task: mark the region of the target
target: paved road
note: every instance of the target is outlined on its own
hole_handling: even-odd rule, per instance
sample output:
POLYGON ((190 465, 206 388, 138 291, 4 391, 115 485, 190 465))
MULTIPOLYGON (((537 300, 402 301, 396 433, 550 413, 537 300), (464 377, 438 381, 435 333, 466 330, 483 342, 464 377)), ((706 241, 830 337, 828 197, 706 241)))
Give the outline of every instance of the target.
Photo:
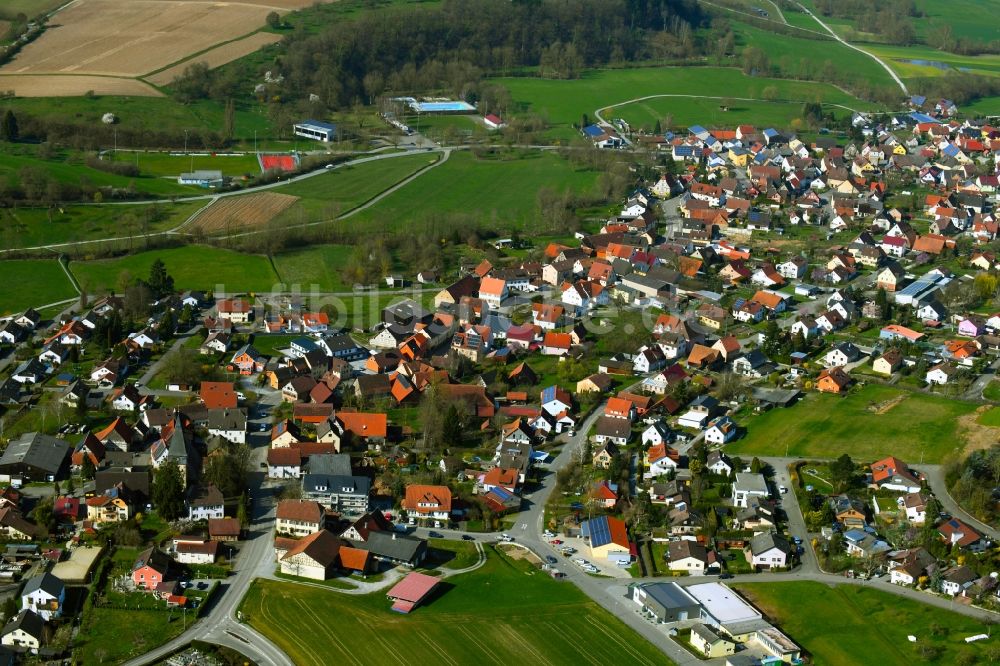
POLYGON ((999 531, 975 518, 961 507, 950 495, 945 482, 943 465, 917 465, 914 467, 924 474, 928 485, 936 498, 940 503, 945 511, 988 536, 996 543, 1000 541, 1000 531, 999 531))
POLYGON ((833 30, 811 11, 799 2, 796 2, 803 11, 812 18, 840 43, 855 51, 862 53, 875 61, 884 69, 900 88, 905 96, 910 94, 906 86, 892 68, 877 56, 844 40, 833 30))

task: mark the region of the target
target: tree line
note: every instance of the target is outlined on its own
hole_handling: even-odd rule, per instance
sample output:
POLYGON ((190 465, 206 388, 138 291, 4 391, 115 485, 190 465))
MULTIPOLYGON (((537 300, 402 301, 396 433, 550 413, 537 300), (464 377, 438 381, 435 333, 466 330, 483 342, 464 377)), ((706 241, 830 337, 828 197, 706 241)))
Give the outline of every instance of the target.
MULTIPOLYGON (((583 68, 645 60, 664 49, 656 44, 667 32, 694 54, 698 49, 692 27, 704 24, 705 16, 694 0, 517 0, 503 4, 485 0, 444 0, 439 7, 403 9, 390 12, 369 12, 352 21, 339 21, 316 32, 299 28, 286 37, 271 70, 277 69, 284 79, 271 85, 266 95, 294 101, 314 97, 327 108, 339 108, 387 94, 402 94, 419 90, 444 89, 461 96, 485 75, 515 73, 522 68, 541 66, 543 75, 561 78, 577 77, 583 68)), ((191 68, 173 86, 185 99, 212 96, 211 73, 191 68)))

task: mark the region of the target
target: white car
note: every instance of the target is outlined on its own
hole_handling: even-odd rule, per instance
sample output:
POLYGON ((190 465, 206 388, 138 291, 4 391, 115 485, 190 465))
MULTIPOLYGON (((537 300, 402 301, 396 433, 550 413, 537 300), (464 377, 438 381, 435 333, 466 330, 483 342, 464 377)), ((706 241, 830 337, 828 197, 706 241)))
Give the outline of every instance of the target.
POLYGON ((787 494, 788 490, 788 488, 782 485, 778 487, 781 494, 787 494))
POLYGON ((582 567, 588 565, 588 561, 583 558, 574 558, 573 561, 576 564, 582 567))
POLYGON ((543 537, 547 539, 554 538, 555 534, 549 530, 547 530, 543 533, 543 537))

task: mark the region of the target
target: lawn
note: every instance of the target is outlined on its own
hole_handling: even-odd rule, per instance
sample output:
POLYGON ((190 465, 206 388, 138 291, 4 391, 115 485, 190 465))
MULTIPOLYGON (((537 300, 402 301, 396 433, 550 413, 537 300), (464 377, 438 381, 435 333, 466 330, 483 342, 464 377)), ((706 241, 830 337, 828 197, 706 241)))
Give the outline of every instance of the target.
POLYGON ((950 0, 945 4, 929 0, 916 0, 917 9, 927 18, 914 21, 918 35, 923 36, 943 25, 951 26, 954 38, 964 37, 977 41, 991 41, 1000 39, 1000 26, 991 18, 995 16, 996 6, 995 0, 950 0))
POLYGON ((149 251, 114 259, 71 262, 70 268, 79 283, 93 293, 120 288, 120 279, 125 272, 135 278, 148 276, 151 264, 158 258, 162 259, 178 290, 195 289, 223 291, 227 293, 249 291, 270 291, 279 281, 266 257, 258 255, 248 255, 228 250, 196 245, 189 245, 184 247, 149 251))
POLYGON ((978 424, 1000 428, 1000 407, 994 407, 984 412, 977 420, 978 424))
POLYGON ((278 188, 276 192, 301 197, 297 205, 309 213, 328 211, 330 218, 360 205, 401 181, 416 171, 437 161, 438 154, 415 154, 367 162, 352 166, 344 166, 316 176, 278 188))
MULTIPOLYGON (((820 101, 844 104, 854 108, 871 108, 868 104, 830 85, 816 83, 746 76, 734 68, 704 67, 652 67, 617 70, 590 70, 577 80, 559 81, 536 78, 502 78, 493 80, 507 87, 516 103, 548 118, 550 123, 565 127, 579 123, 583 113, 593 118, 593 110, 621 104, 633 99, 656 94, 687 94, 693 98, 676 98, 668 111, 673 115, 675 124, 679 126, 701 121, 705 101, 698 96, 718 96, 722 95, 763 99, 764 88, 774 88, 780 100, 820 101)), ((810 44, 825 45, 829 43, 820 41, 810 44)), ((729 124, 737 122, 739 118, 731 118, 729 124)), ((616 114, 604 114, 608 120, 616 114)))
POLYGON ((787 409, 775 409, 746 421, 747 436, 728 446, 729 453, 747 456, 794 456, 809 458, 833 458, 846 452, 857 460, 875 460, 890 454, 907 460, 937 463, 964 445, 959 437, 956 419, 975 410, 974 405, 927 394, 909 393, 885 386, 869 386, 844 398, 814 392, 807 395, 800 404, 787 409), (903 400, 879 415, 870 409, 870 405, 884 403, 902 395, 903 400))
POLYGON ((268 335, 255 335, 252 344, 256 350, 265 356, 279 356, 279 350, 288 349, 292 340, 302 337, 302 334, 270 334, 268 335))
POLYGON ((22 13, 31 18, 52 10, 64 4, 66 0, 5 0, 0 7, 0 18, 14 19, 18 14, 22 13))
POLYGON ((309 290, 315 285, 319 290, 326 292, 341 292, 350 291, 353 287, 344 282, 340 271, 353 252, 354 247, 345 245, 318 245, 304 249, 281 253, 273 256, 273 260, 281 281, 289 285, 300 285, 302 289, 309 290))
POLYGON ((583 663, 648 664, 667 662, 659 651, 568 583, 555 581, 539 571, 528 572, 489 550, 489 562, 477 571, 449 578, 437 596, 407 616, 392 612, 383 590, 362 596, 346 596, 327 591, 262 580, 255 581, 240 607, 250 624, 277 644, 299 665, 326 663, 365 664, 387 663, 410 664, 519 664, 528 654, 533 662, 562 664, 583 663))
MULTIPOLYGON (((80 632, 74 643, 74 654, 79 664, 119 664, 130 658, 141 654, 172 639, 183 632, 184 625, 182 611, 127 610, 95 607, 88 613, 80 632)), ((188 612, 188 626, 194 621, 195 612, 188 612)))
MULTIPOLYGON (((147 175, 171 177, 168 182, 174 182, 173 178, 184 172, 203 170, 221 170, 224 176, 238 177, 246 174, 255 175, 261 173, 256 154, 251 153, 220 154, 204 152, 189 155, 173 154, 166 152, 144 152, 135 154, 119 154, 117 158, 119 162, 129 162, 137 164, 142 174, 147 175)), ((192 187, 180 187, 186 191, 192 187)))
MULTIPOLYGON (((128 132, 170 132, 180 138, 174 146, 163 146, 178 150, 184 147, 183 132, 188 129, 192 138, 204 130, 216 130, 224 126, 225 104, 212 100, 200 100, 186 104, 171 98, 103 96, 50 98, 16 98, 4 100, 4 107, 9 107, 18 115, 25 114, 54 120, 62 123, 70 119, 93 128, 108 139, 102 147, 111 149, 114 145, 113 133, 100 123, 102 115, 109 112, 115 113, 118 119, 119 136, 118 149, 147 148, 149 145, 129 146, 124 138, 128 132)), ((256 131, 259 143, 275 137, 272 125, 263 106, 237 103, 233 137, 247 147, 252 146, 256 131)), ((293 142, 288 142, 287 149, 291 148, 293 142)), ((290 135, 290 128, 284 132, 290 135)))
POLYGON ((985 625, 971 618, 870 588, 851 585, 828 586, 817 582, 743 583, 734 587, 747 596, 772 621, 812 656, 816 666, 830 665, 871 664, 875 654, 879 664, 908 666, 917 663, 959 664, 959 655, 968 653, 977 657, 965 663, 988 663, 987 652, 992 652, 1000 642, 996 637, 966 645, 962 639, 990 630, 985 625), (921 654, 920 647, 928 644, 940 649, 941 655, 933 662, 921 654), (909 643, 907 635, 918 636, 918 643, 909 643), (933 626, 940 628, 936 637, 928 629, 933 626))
POLYGON ((76 293, 69 280, 56 260, 0 260, 0 283, 4 284, 4 289, 0 293, 0 312, 5 314, 21 311, 28 308, 73 298, 76 293))
MULTIPOLYGON (((70 205, 52 209, 38 208, 12 208, 0 209, 0 249, 13 249, 79 241, 118 238, 124 244, 128 243, 128 237, 168 230, 181 224, 195 211, 204 206, 206 202, 189 202, 185 203, 160 203, 132 206, 106 206, 70 205)), ((135 240, 135 245, 141 245, 142 240, 135 240)))
POLYGON ((546 186, 558 192, 593 193, 599 173, 576 167, 559 156, 549 153, 531 152, 505 159, 478 158, 469 152, 453 152, 448 162, 434 168, 358 215, 342 222, 366 230, 372 220, 381 220, 389 230, 400 230, 418 220, 425 220, 450 214, 468 215, 479 221, 490 222, 490 229, 501 233, 505 230, 523 228, 538 219, 537 192, 546 186))
POLYGON ((1000 402, 1000 380, 993 380, 983 389, 983 397, 988 400, 1000 402))
POLYGON ((473 565, 479 561, 479 555, 474 542, 442 539, 432 539, 428 540, 429 556, 432 561, 428 564, 439 565, 447 569, 463 569, 473 565))

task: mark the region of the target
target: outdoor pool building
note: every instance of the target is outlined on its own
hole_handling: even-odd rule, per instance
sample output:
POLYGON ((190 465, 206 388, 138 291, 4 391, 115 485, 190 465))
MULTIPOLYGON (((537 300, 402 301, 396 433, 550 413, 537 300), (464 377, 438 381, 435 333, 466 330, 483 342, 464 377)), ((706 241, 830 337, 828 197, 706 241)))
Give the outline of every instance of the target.
POLYGON ((305 120, 292 126, 295 135, 324 142, 330 142, 336 140, 336 125, 315 120, 305 120))

